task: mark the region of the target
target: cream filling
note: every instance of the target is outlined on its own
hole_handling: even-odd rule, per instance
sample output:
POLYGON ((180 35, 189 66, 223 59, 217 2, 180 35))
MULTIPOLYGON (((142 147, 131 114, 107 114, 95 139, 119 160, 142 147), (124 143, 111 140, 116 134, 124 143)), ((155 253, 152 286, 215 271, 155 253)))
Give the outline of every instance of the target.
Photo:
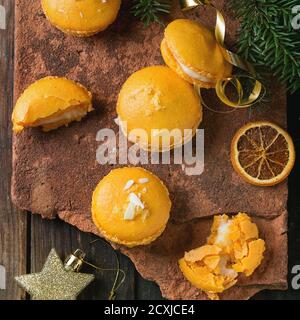
POLYGON ((49 118, 41 119, 42 120, 38 121, 38 125, 46 125, 56 123, 64 120, 71 121, 79 117, 83 117, 86 113, 80 109, 73 108, 75 109, 70 110, 59 115, 53 116, 47 117, 49 118))
POLYGON ((190 77, 196 80, 198 80, 202 82, 209 83, 213 83, 212 79, 209 78, 204 76, 199 73, 194 71, 179 61, 175 58, 177 62, 180 66, 183 72, 190 77))
POLYGON ((215 242, 215 244, 228 245, 230 244, 230 242, 228 238, 228 234, 230 229, 231 223, 230 219, 228 222, 221 222, 217 232, 217 236, 215 242))
POLYGON ((234 269, 230 268, 227 267, 228 258, 226 258, 223 256, 222 256, 219 263, 220 269, 221 274, 225 276, 227 276, 231 278, 235 278, 239 275, 238 274, 234 269))

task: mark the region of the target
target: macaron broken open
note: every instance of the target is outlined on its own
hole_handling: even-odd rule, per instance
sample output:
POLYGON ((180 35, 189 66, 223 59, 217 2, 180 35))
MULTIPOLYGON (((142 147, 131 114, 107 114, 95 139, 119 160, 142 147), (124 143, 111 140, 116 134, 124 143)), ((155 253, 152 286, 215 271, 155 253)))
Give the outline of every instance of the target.
POLYGON ((184 275, 193 285, 206 293, 210 299, 219 299, 218 294, 231 287, 237 283, 239 272, 248 277, 258 268, 262 261, 265 248, 265 241, 259 238, 257 226, 253 223, 248 215, 244 213, 240 213, 230 218, 226 215, 215 216, 210 235, 205 245, 185 253, 184 257, 179 260, 179 266, 184 275))

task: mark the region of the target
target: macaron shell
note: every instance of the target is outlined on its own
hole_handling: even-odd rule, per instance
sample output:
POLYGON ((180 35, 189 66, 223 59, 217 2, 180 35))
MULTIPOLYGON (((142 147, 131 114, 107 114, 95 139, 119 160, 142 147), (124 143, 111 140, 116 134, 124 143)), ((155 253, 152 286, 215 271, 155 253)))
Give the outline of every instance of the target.
POLYGON ((183 258, 178 261, 179 265, 179 267, 181 271, 185 277, 192 285, 201 290, 204 290, 215 293, 220 293, 224 291, 224 287, 220 284, 216 283, 214 278, 212 274, 207 272, 205 275, 205 271, 201 270, 202 276, 203 277, 199 277, 197 274, 197 269, 196 271, 193 267, 192 269, 185 260, 184 258, 183 258))
POLYGON ((39 80, 29 86, 18 99, 14 108, 12 116, 15 131, 19 131, 23 125, 35 123, 37 120, 47 118, 57 113, 65 111, 72 107, 79 106, 86 110, 87 112, 92 110, 92 95, 85 87, 69 79, 56 77, 47 77, 39 80))
POLYGON ((98 0, 41 0, 42 6, 45 14, 49 21, 57 28, 66 33, 81 37, 90 36, 104 30, 115 21, 121 4, 121 0, 110 0, 105 2, 98 0))
POLYGON ((168 221, 171 204, 168 191, 162 182, 154 175, 150 172, 142 168, 134 167, 128 168, 126 167, 113 170, 105 177, 100 182, 93 193, 92 206, 92 217, 95 224, 103 235, 108 239, 114 242, 128 246, 143 245, 150 243, 160 235, 164 230, 168 221), (141 199, 146 205, 149 211, 149 215, 144 221, 141 215, 137 216, 132 220, 125 220, 124 215, 130 191, 136 194, 141 193, 141 199), (135 184, 127 190, 124 189, 129 180, 133 180, 135 184), (147 178, 149 181, 140 185, 139 179, 147 178))
POLYGON ((156 233, 151 236, 144 238, 140 240, 130 240, 132 241, 124 240, 120 239, 117 235, 113 235, 105 231, 97 221, 94 221, 94 222, 102 236, 103 237, 108 241, 110 241, 131 248, 138 246, 148 245, 149 244, 156 240, 157 238, 161 236, 165 229, 166 228, 163 228, 156 233))
POLYGON ((214 33, 201 24, 197 22, 187 19, 177 19, 168 25, 165 30, 165 38, 168 47, 176 59, 189 68, 196 72, 198 72, 205 76, 216 80, 221 79, 230 75, 232 70, 232 65, 225 60, 222 51, 215 38, 214 33))
POLYGON ((202 119, 202 108, 199 96, 196 93, 191 85, 185 81, 173 71, 169 68, 165 66, 151 66, 138 71, 129 77, 123 86, 120 92, 117 105, 117 112, 121 122, 126 122, 127 128, 127 132, 137 129, 142 129, 146 131, 149 142, 142 137, 137 141, 143 149, 147 143, 150 147, 154 138, 152 129, 166 129, 170 131, 174 129, 179 129, 183 135, 183 129, 192 129, 194 135, 198 126, 202 119))
POLYGON ((161 43, 161 50, 162 56, 166 64, 173 70, 181 77, 185 80, 189 82, 191 84, 207 89, 214 88, 216 83, 213 79, 212 82, 203 82, 197 79, 191 78, 188 74, 183 71, 180 65, 176 60, 170 51, 167 45, 165 38, 164 38, 161 43))

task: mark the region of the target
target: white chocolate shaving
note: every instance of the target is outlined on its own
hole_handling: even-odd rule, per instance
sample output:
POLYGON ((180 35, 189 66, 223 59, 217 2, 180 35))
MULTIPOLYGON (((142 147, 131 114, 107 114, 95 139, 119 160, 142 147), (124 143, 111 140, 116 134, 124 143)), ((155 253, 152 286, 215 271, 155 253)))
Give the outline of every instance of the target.
POLYGON ((149 179, 147 178, 141 178, 137 181, 141 184, 144 184, 149 182, 149 179))
POLYGON ((139 207, 143 209, 145 208, 144 205, 140 199, 136 194, 132 193, 130 193, 129 196, 130 203, 134 204, 137 207, 139 207))
POLYGON ((135 206, 134 204, 130 202, 128 205, 126 210, 124 214, 124 220, 133 220, 135 216, 135 206))
POLYGON ((128 180, 124 187, 124 189, 125 191, 129 189, 133 186, 134 182, 134 180, 128 180))

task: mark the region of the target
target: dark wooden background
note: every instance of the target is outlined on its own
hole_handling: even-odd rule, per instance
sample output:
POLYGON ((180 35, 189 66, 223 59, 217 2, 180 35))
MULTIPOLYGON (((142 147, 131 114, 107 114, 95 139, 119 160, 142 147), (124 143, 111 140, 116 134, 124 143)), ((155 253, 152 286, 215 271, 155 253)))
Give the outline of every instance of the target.
MULTIPOLYGON (((5 266, 7 274, 7 290, 0 290, 0 300, 19 299, 30 299, 27 295, 17 287, 13 279, 17 275, 40 271, 51 248, 56 248, 62 259, 77 248, 82 248, 87 254, 87 260, 102 267, 107 268, 114 266, 114 256, 108 246, 100 241, 90 244, 96 237, 92 235, 83 233, 58 219, 51 221, 42 220, 40 216, 34 216, 28 213, 20 212, 12 205, 10 198, 11 160, 11 123, 10 119, 13 103, 14 20, 14 0, 0 0, 0 4, 6 8, 7 30, 0 30, 0 264, 5 266)), ((298 160, 296 166, 289 180, 289 271, 292 265, 300 264, 300 199, 299 195, 300 179, 300 165, 298 160)), ((162 298, 158 287, 154 284, 141 278, 128 258, 118 253, 120 259, 121 267, 125 270, 127 275, 125 285, 120 289, 117 299, 132 299, 155 300, 162 298)), ((113 273, 96 272, 96 280, 81 294, 80 299, 107 299, 114 277, 113 273)), ((300 127, 299 122, 300 114, 299 101, 299 94, 289 98, 288 105, 288 128, 294 139, 296 149, 300 151, 300 127)), ((300 299, 300 292, 291 288, 286 292, 265 291, 256 295, 256 299, 300 299)), ((91 269, 83 268, 84 272, 95 272, 91 269)))

